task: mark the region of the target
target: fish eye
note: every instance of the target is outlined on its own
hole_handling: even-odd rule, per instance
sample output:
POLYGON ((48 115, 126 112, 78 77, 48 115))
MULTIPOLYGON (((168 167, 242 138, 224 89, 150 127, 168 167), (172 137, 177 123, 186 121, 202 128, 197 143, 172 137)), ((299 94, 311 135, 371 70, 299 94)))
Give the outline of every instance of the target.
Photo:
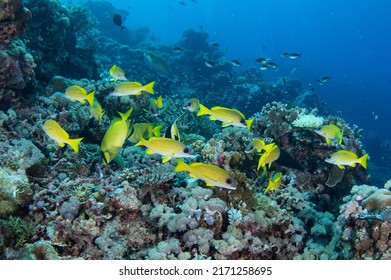
POLYGON ((233 182, 234 181, 230 178, 229 177, 226 181, 227 184, 231 185, 233 182))
POLYGON ((191 150, 187 147, 185 147, 183 151, 185 153, 189 153, 190 151, 191 150))

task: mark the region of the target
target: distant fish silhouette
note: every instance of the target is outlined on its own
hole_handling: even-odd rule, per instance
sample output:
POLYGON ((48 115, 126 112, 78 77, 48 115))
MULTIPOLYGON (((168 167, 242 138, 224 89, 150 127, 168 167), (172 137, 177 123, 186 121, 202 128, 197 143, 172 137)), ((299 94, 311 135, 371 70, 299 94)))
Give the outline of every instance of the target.
POLYGON ((120 27, 122 31, 125 27, 123 24, 122 20, 122 16, 119 14, 114 14, 113 16, 113 20, 114 24, 120 27))

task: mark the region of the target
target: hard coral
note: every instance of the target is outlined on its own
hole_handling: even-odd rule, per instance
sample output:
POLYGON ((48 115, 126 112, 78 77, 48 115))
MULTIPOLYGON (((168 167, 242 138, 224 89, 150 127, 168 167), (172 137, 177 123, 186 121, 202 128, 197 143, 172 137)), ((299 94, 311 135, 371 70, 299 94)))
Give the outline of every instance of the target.
POLYGON ((385 189, 379 189, 374 193, 367 198, 363 200, 362 205, 363 203, 363 207, 369 211, 381 211, 386 209, 386 208, 391 206, 391 193, 389 190, 385 189))
POLYGON ((23 4, 21 0, 0 0, 0 43, 8 43, 12 41, 16 37, 24 31, 28 24, 31 18, 31 14, 29 10, 23 7, 23 4))
POLYGON ((0 43, 0 98, 1 104, 0 109, 4 109, 12 104, 16 98, 17 94, 25 92, 32 92, 35 87, 35 74, 34 70, 35 64, 32 56, 27 52, 24 43, 18 39, 7 45, 0 43))

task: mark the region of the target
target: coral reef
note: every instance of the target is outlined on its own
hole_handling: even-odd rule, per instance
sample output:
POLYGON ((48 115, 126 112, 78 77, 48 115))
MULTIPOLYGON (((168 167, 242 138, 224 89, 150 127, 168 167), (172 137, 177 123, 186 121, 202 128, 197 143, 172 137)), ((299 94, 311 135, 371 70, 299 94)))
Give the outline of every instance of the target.
POLYGON ((118 30, 102 10, 110 14, 121 13, 125 22, 128 12, 116 9, 109 1, 85 1, 84 6, 67 6, 56 0, 24 1, 34 16, 25 34, 7 44, 0 43, 0 174, 0 258, 5 259, 161 259, 389 259, 391 251, 387 233, 390 229, 391 211, 389 183, 382 190, 370 185, 370 177, 364 168, 347 166, 343 171, 324 160, 331 154, 343 148, 362 156, 365 152, 361 139, 361 130, 328 113, 328 109, 312 90, 306 89, 300 81, 282 77, 273 82, 264 81, 260 70, 252 68, 234 72, 231 62, 203 29, 185 29, 180 40, 173 46, 160 44, 148 28, 118 30), (112 120, 130 108, 134 108, 129 120, 131 128, 136 122, 162 126, 162 135, 175 122, 183 142, 193 151, 194 158, 188 160, 217 165, 227 171, 237 184, 236 191, 206 186, 205 182, 174 171, 176 159, 161 164, 161 155, 147 153, 129 141, 125 142, 118 156, 109 164, 103 164, 100 152, 101 141, 112 120), (197 98, 208 107, 217 106, 237 108, 254 119, 251 129, 224 126, 182 108, 190 98, 197 98), (163 106, 157 116, 149 114, 150 95, 145 93, 135 96, 109 96, 118 82, 113 81, 108 70, 114 64, 121 66, 129 80, 143 83, 156 81, 155 94, 163 96, 163 106), (73 84, 93 92, 104 113, 101 122, 92 118, 89 105, 71 101, 64 96, 64 90, 73 84), (61 147, 45 134, 41 126, 48 119, 56 120, 72 139, 83 137, 78 154, 68 147, 61 147), (255 139, 278 145, 280 156, 263 170, 256 170, 263 151, 245 152, 247 145, 255 139), (147 50, 163 57, 177 79, 162 78, 147 66, 144 55, 147 50), (343 130, 342 143, 328 143, 313 130, 325 124, 335 124, 343 130), (281 172, 281 186, 265 194, 270 175, 281 172))
POLYGON ((36 65, 32 56, 26 49, 25 45, 20 39, 16 39, 8 44, 4 44, 0 43, 0 103, 1 101, 0 109, 4 110, 9 108, 11 104, 15 102, 23 93, 32 93, 35 88, 36 82, 34 69, 36 65))
POLYGON ((15 38, 21 34, 26 28, 31 18, 31 14, 29 10, 23 7, 22 0, 1 0, 0 3, 0 44, 6 43, 6 44, 10 42, 15 38))

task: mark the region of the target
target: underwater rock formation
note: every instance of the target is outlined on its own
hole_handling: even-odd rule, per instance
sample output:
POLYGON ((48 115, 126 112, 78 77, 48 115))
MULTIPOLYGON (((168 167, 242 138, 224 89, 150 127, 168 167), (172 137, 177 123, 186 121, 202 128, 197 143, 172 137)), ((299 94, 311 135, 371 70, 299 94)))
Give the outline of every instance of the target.
POLYGON ((36 72, 37 78, 46 82, 50 80, 54 75, 63 75, 69 77, 79 77, 94 78, 96 65, 93 57, 97 38, 95 30, 96 20, 87 9, 79 6, 68 8, 57 0, 31 0, 24 3, 31 10, 32 18, 28 30, 23 36, 29 49, 34 57, 37 67, 36 72))
POLYGON ((31 18, 31 14, 29 10, 23 7, 23 4, 21 0, 0 0, 0 43, 8 43, 21 34, 26 28, 31 18))
POLYGON ((18 95, 22 93, 32 93, 36 85, 35 72, 34 73, 35 64, 32 55, 28 53, 23 42, 19 39, 15 39, 9 44, 0 44, 0 100, 1 102, 0 109, 6 109, 13 102, 14 102, 18 95))

